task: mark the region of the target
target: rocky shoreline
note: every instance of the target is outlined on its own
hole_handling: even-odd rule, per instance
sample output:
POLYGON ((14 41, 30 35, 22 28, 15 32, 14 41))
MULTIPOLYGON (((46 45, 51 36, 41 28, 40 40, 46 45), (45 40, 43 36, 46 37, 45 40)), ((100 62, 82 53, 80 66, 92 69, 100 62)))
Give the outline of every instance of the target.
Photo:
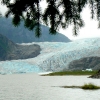
POLYGON ((100 70, 98 70, 99 71, 95 74, 88 77, 90 78, 95 78, 100 79, 100 70))

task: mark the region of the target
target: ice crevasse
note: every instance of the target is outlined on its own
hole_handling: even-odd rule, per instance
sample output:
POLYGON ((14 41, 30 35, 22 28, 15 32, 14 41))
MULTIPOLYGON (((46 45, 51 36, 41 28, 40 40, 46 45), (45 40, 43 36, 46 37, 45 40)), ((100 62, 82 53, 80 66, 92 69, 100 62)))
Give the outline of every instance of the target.
POLYGON ((79 59, 84 57, 99 56, 100 56, 100 52, 99 54, 100 48, 100 38, 91 38, 89 39, 84 39, 78 40, 71 42, 66 43, 58 42, 37 42, 33 43, 21 44, 22 45, 27 45, 36 44, 40 45, 41 49, 41 53, 37 57, 23 60, 19 59, 21 60, 4 61, 1 61, 0 64, 0 72, 1 74, 18 73, 26 73, 35 72, 37 73, 42 72, 53 71, 57 71, 68 70, 69 68, 68 66, 71 61, 79 59))

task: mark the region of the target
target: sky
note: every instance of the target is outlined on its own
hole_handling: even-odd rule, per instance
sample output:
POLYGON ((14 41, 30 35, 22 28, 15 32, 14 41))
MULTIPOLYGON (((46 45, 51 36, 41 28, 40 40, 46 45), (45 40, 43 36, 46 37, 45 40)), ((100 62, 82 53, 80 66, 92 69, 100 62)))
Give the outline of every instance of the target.
MULTIPOLYGON (((72 26, 71 26, 66 29, 59 29, 59 32, 63 34, 69 38, 70 40, 74 40, 86 38, 100 37, 100 29, 98 29, 98 22, 96 20, 92 20, 90 15, 90 11, 88 7, 87 7, 83 10, 82 15, 82 17, 85 23, 85 26, 79 30, 79 32, 77 36, 74 36, 73 33, 72 26)), ((0 5, 0 10, 3 15, 4 15, 5 11, 6 13, 7 8, 4 6, 0 5)), ((41 6, 43 10, 46 6, 46 3, 44 2, 43 3, 42 1, 41 6)))
POLYGON ((85 24, 84 27, 79 30, 79 32, 78 36, 74 36, 73 34, 72 27, 67 28, 69 29, 64 30, 60 29, 60 32, 67 36, 68 37, 72 40, 74 40, 86 38, 100 37, 100 29, 98 27, 98 21, 95 19, 91 19, 91 16, 90 11, 88 6, 83 10, 82 15, 82 19, 83 19, 85 24))

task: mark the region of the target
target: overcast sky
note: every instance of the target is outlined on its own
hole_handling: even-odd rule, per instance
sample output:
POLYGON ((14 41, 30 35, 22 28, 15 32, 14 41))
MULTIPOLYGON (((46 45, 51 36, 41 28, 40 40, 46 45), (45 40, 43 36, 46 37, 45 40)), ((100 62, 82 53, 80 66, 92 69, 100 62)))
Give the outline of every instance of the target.
MULTIPOLYGON (((70 39, 73 40, 85 38, 100 37, 100 29, 98 29, 98 22, 94 20, 91 20, 90 17, 90 12, 87 6, 83 11, 82 16, 83 20, 84 18, 85 26, 81 29, 80 30, 78 36, 73 36, 73 34, 72 27, 68 27, 68 28, 64 30, 62 29, 59 30, 59 32, 65 35, 70 39)), ((0 6, 0 10, 3 15, 7 9, 6 7, 2 6, 0 6)), ((43 2, 42 1, 41 5, 43 8, 47 5, 43 2)))
POLYGON ((91 38, 96 37, 100 37, 100 29, 98 29, 98 23, 95 18, 93 21, 91 18, 90 11, 88 7, 87 7, 83 10, 82 15, 82 17, 85 23, 85 26, 84 27, 80 29, 79 34, 78 36, 73 36, 73 34, 72 27, 67 28, 69 29, 63 30, 61 28, 60 32, 64 34, 72 40, 80 39, 85 38, 91 38))

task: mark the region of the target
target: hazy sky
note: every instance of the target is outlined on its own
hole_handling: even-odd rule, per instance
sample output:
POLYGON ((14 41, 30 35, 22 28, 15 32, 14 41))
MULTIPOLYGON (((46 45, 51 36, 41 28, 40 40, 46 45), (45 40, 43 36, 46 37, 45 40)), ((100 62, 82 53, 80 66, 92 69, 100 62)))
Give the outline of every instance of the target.
MULTIPOLYGON (((85 26, 84 27, 80 29, 79 34, 78 36, 73 36, 72 26, 71 28, 71 26, 64 30, 62 29, 59 30, 59 32, 65 35, 70 39, 73 40, 85 38, 100 37, 100 29, 98 29, 98 22, 94 20, 91 20, 90 17, 90 12, 87 6, 83 11, 82 16, 83 20, 84 18, 85 26)), ((6 7, 2 6, 0 6, 0 11, 4 14, 6 10, 6 7)), ((42 1, 41 5, 43 8, 47 5, 43 2, 42 1)))
POLYGON ((80 39, 85 38, 99 37, 100 37, 100 29, 98 29, 98 23, 95 18, 93 21, 91 18, 90 11, 88 7, 87 7, 83 10, 82 15, 82 17, 85 23, 85 26, 84 27, 80 29, 79 34, 78 36, 73 36, 73 34, 72 27, 67 28, 69 29, 63 30, 61 28, 60 32, 64 34, 70 38, 72 40, 80 39))

